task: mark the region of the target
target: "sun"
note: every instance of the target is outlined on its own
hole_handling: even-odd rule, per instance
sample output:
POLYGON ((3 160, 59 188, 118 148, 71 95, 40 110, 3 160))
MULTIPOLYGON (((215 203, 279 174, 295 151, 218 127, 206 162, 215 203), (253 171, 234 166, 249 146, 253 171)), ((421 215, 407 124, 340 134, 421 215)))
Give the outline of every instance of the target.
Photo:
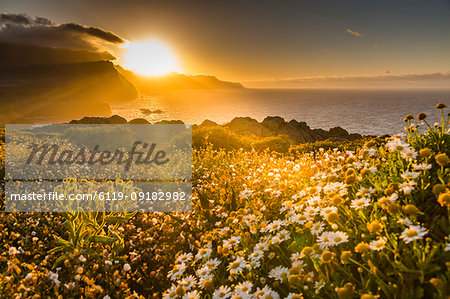
POLYGON ((175 72, 179 71, 178 63, 171 49, 165 45, 165 44, 155 40, 147 40, 149 41, 131 42, 125 46, 124 61, 124 67, 142 75, 147 76, 160 76, 171 72, 175 72))

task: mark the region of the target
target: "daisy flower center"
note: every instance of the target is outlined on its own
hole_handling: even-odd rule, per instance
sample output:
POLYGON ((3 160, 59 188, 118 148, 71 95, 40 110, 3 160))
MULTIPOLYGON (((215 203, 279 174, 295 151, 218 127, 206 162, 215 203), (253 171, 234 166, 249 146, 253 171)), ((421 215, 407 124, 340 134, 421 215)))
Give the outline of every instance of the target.
POLYGON ((418 235, 418 232, 414 230, 411 229, 405 234, 409 237, 414 237, 418 235))

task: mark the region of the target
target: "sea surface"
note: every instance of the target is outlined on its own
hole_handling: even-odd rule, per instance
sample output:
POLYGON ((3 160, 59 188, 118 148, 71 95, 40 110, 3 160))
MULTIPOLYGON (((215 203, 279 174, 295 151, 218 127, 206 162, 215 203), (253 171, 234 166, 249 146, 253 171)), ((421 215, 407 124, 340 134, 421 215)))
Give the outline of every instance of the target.
POLYGON ((275 89, 243 89, 241 90, 194 90, 172 91, 156 94, 144 94, 134 101, 123 104, 110 106, 113 114, 118 114, 130 120, 136 118, 144 118, 152 122, 163 120, 181 120, 188 124, 199 124, 206 119, 222 124, 226 123, 239 116, 244 117, 248 116, 260 121, 269 116, 281 116, 287 121, 294 119, 298 121, 304 121, 312 128, 329 129, 336 126, 340 126, 350 132, 371 135, 396 134, 404 131, 404 115, 411 114, 415 116, 422 112, 429 115, 427 119, 431 125, 440 120, 440 112, 434 108, 438 102, 443 102, 450 106, 450 90, 445 91, 415 90, 411 91, 401 90, 298 90, 275 89))

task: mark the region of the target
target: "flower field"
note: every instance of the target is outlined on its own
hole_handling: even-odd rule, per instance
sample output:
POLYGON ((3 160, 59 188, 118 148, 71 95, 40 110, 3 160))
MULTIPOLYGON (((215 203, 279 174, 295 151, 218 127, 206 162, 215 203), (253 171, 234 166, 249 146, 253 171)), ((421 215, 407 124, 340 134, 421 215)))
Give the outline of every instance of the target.
MULTIPOLYGON (((442 120, 440 124, 428 124, 425 115, 420 114, 416 122, 409 114, 405 119, 405 134, 384 139, 376 138, 368 140, 354 151, 320 149, 314 152, 281 154, 267 151, 217 150, 210 146, 193 150, 193 212, 164 214, 138 213, 130 215, 106 215, 107 223, 103 214, 13 213, 0 213, 0 297, 13 298, 190 298, 449 298, 450 245, 449 241, 450 173, 450 141, 448 115, 443 104, 437 104, 442 120), (78 229, 85 231, 86 243, 75 242, 78 229), (91 234, 107 234, 115 238, 90 238, 91 234), (423 134, 417 127, 425 129, 423 134)), ((0 155, 4 161, 4 143, 0 155)))

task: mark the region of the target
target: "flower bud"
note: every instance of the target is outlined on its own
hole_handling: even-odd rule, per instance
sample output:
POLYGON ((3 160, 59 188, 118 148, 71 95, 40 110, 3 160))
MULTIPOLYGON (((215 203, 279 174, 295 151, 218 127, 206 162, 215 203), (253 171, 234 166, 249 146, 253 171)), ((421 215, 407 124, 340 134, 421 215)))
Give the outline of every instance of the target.
POLYGON ((327 220, 327 221, 331 223, 335 223, 338 220, 339 216, 337 213, 333 212, 329 214, 328 213, 327 220))
POLYGON ((338 288, 337 293, 338 298, 341 299, 349 299, 353 297, 353 284, 349 283, 348 283, 343 286, 345 287, 338 288))
POLYGON ((383 227, 379 222, 379 221, 376 220, 367 225, 367 229, 368 229, 370 233, 380 233, 382 231, 383 227))
POLYGON ((425 120, 427 116, 425 113, 419 113, 417 117, 418 120, 425 120))
POLYGON ((419 154, 421 157, 426 158, 430 156, 432 152, 431 149, 427 148, 424 148, 419 150, 419 154))
POLYGON ((322 262, 326 263, 330 263, 333 258, 333 254, 332 252, 327 250, 322 253, 321 258, 322 262))
POLYGON ((446 186, 442 184, 437 184, 433 186, 432 191, 435 195, 437 198, 441 193, 445 193, 446 191, 446 186))
POLYGON ((440 291, 445 289, 446 288, 446 284, 442 279, 438 278, 433 278, 429 280, 430 284, 432 284, 436 289, 440 291))
POLYGON ((436 154, 435 159, 436 161, 439 165, 444 166, 445 166, 450 163, 450 159, 449 158, 445 153, 442 153, 437 155, 436 154))
POLYGON ((341 263, 343 264, 347 264, 349 260, 350 259, 352 254, 351 251, 344 251, 341 253, 340 260, 341 258, 341 263))
POLYGON ((412 205, 407 205, 402 207, 403 212, 408 215, 412 215, 423 214, 416 206, 412 205))
POLYGON ((369 245, 363 242, 359 243, 355 248, 355 252, 359 253, 363 253, 368 251, 369 249, 369 245))
POLYGON ((441 206, 450 206, 450 192, 445 192, 447 193, 441 193, 438 198, 438 201, 441 206))
POLYGON ((302 251, 302 255, 307 256, 308 256, 313 252, 313 248, 308 246, 306 247, 304 247, 302 251))

